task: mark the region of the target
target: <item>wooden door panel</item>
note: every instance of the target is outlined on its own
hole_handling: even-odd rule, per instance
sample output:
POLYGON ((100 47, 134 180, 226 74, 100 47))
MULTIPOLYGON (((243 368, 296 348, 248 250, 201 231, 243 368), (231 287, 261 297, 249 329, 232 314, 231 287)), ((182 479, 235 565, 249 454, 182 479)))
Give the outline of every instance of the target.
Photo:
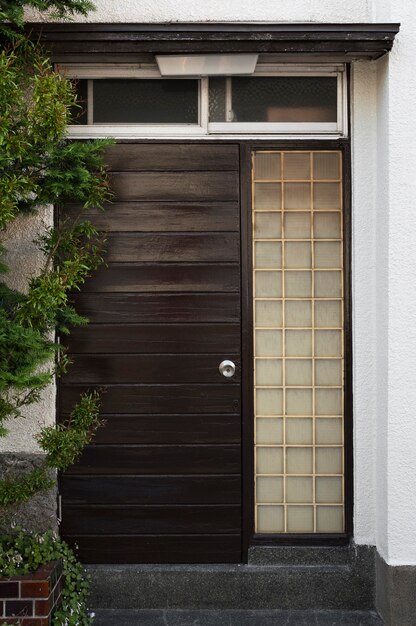
MULTIPOLYGON (((118 323, 122 329, 122 324, 143 323, 165 323, 168 333, 169 323, 185 323, 189 324, 204 323, 221 323, 225 320, 229 323, 239 323, 240 317, 240 300, 239 293, 208 293, 198 292, 193 294, 157 293, 142 294, 125 292, 121 293, 88 293, 84 291, 71 297, 77 311, 88 318, 90 322, 95 324, 118 323)), ((84 329, 75 329, 76 334, 84 329)), ((191 334, 193 327, 189 326, 191 334)))
POLYGON ((90 324, 86 327, 79 327, 73 330, 70 336, 62 339, 70 354, 108 354, 117 353, 121 354, 159 353, 179 354, 192 353, 216 353, 220 354, 226 344, 231 354, 240 352, 240 326, 236 324, 197 324, 133 324, 90 324), (185 335, 187 340, 183 341, 185 335))
MULTIPOLYGON (((194 355, 184 354, 160 354, 156 360, 153 354, 105 354, 81 355, 71 355, 72 365, 68 372, 62 379, 65 384, 81 383, 87 380, 92 384, 138 383, 143 384, 152 383, 156 384, 173 383, 197 383, 202 380, 206 383, 215 383, 222 382, 218 367, 223 359, 222 354, 198 354, 194 355)), ((229 384, 240 383, 240 369, 239 355, 228 352, 228 357, 234 360, 236 367, 236 372, 229 384)))
MULTIPOLYGON (((101 415, 106 422, 75 465, 59 478, 63 504, 63 537, 72 544, 77 543, 83 562, 148 563, 239 562, 241 558, 241 365, 240 277, 239 150, 237 145, 124 143, 108 148, 107 157, 116 199, 106 212, 90 210, 88 216, 107 237, 107 266, 100 268, 72 298, 76 309, 91 320, 89 326, 76 329, 68 339, 62 338, 74 363, 59 384, 59 417, 64 422, 82 392, 102 387, 101 415), (236 375, 226 380, 217 368, 226 357, 236 362, 236 375)), ((64 215, 74 216, 80 207, 71 204, 64 215)))
POLYGON ((239 504, 241 499, 241 479, 239 475, 228 474, 224 475, 162 475, 126 475, 120 476, 108 475, 96 476, 67 474, 61 478, 61 492, 64 502, 75 504, 126 504, 177 504, 239 504))

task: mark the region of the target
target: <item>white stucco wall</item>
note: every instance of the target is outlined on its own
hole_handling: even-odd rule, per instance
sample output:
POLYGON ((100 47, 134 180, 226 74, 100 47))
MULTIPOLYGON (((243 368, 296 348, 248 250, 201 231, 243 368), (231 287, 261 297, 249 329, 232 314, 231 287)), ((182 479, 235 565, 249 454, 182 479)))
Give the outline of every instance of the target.
MULTIPOLYGON (((115 2, 111 0, 96 0, 97 10, 88 17, 88 21, 107 22, 227 21, 334 22, 398 21, 403 24, 391 55, 376 62, 358 62, 353 65, 351 84, 352 88, 353 252, 354 440, 355 541, 365 544, 376 544, 383 557, 391 564, 416 564, 416 420, 413 415, 416 404, 416 284, 416 211, 414 204, 416 193, 416 104, 416 71, 414 61, 416 50, 416 3, 409 0, 297 0, 263 0, 260 4, 249 0, 210 1, 194 0, 151 0, 115 2)), ((27 446, 20 429, 13 441, 16 445, 27 446)), ((32 11, 28 17, 36 21, 40 17, 32 11)), ((53 411, 50 400, 47 409, 53 411)))
MULTIPOLYGON (((20 291, 26 291, 28 280, 39 272, 43 265, 44 257, 33 241, 47 228, 53 225, 53 208, 45 207, 40 209, 36 216, 30 215, 21 216, 10 224, 6 232, 2 238, 2 242, 7 251, 5 259, 12 271, 2 277, 9 286, 20 291)), ((5 425, 9 430, 9 436, 0 438, 0 452, 36 452, 40 450, 35 438, 41 427, 54 422, 55 416, 55 387, 52 385, 43 391, 41 402, 25 407, 22 411, 22 417, 8 421, 5 425)))

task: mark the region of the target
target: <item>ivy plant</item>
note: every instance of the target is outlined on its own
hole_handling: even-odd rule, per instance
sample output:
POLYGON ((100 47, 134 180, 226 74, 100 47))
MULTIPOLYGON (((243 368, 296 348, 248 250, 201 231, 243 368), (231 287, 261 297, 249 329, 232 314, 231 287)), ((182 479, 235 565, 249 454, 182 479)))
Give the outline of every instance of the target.
MULTIPOLYGON (((89 589, 89 581, 81 565, 77 560, 69 546, 58 538, 56 534, 50 531, 40 534, 17 530, 12 534, 3 536, 0 545, 0 575, 5 577, 20 576, 33 572, 40 566, 55 560, 62 560, 64 581, 62 592, 62 606, 53 614, 52 622, 54 626, 89 626, 92 622, 93 615, 88 612, 87 604, 89 589)), ((6 622, 0 626, 8 626, 6 622)))

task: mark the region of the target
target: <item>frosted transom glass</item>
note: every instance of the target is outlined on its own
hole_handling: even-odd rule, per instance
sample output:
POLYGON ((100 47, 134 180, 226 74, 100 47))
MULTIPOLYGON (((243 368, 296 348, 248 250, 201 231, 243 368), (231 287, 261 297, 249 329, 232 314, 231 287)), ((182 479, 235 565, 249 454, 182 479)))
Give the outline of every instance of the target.
POLYGON ((342 533, 344 529, 344 391, 343 238, 341 152, 337 151, 267 151, 253 152, 253 308, 254 332, 255 504, 256 533, 342 533))

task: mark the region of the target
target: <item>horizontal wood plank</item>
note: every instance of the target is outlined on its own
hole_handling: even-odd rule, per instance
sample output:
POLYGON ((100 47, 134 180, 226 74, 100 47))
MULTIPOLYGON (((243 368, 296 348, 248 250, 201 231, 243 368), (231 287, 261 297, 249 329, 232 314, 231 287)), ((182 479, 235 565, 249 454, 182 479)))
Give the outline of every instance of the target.
POLYGON ((120 535, 84 536, 64 534, 63 539, 76 549, 77 556, 84 563, 133 563, 239 563, 241 559, 241 534, 229 535, 132 535, 124 536, 120 535))
MULTIPOLYGON (((189 323, 189 331, 192 335, 191 324, 202 323, 220 323, 224 321, 235 323, 239 323, 240 311, 240 301, 238 293, 227 294, 207 293, 184 294, 164 293, 160 294, 120 293, 82 293, 72 294, 71 299, 79 313, 86 316, 92 324, 118 323, 122 329, 122 324, 129 323, 158 323, 162 324, 177 323, 189 323)), ((81 328, 73 332, 84 332, 81 328)))
POLYGON ((68 470, 67 474, 167 474, 171 473, 180 474, 229 474, 237 473, 240 468, 240 445, 218 445, 192 445, 144 446, 90 445, 85 448, 79 460, 68 470))
POLYGON ((107 262, 197 262, 239 262, 239 238, 237 234, 230 233, 222 234, 205 234, 201 233, 185 234, 164 234, 119 233, 109 235, 107 239, 105 257, 107 262))
POLYGON ((239 292, 239 266, 215 264, 208 265, 164 264, 157 265, 147 264, 132 265, 128 264, 111 264, 107 267, 102 267, 95 272, 93 277, 89 278, 84 287, 84 291, 103 292, 202 292, 239 292))
MULTIPOLYGON (((135 414, 139 413, 160 414, 182 413, 186 414, 201 413, 209 413, 234 414, 239 412, 240 402, 240 390, 239 385, 227 384, 213 385, 110 385, 106 386, 102 398, 102 413, 135 414)), ((63 415, 68 414, 79 400, 80 394, 94 388, 94 385, 65 385, 61 384, 59 396, 60 410, 63 415)))
POLYGON ((99 428, 94 437, 94 443, 128 443, 133 444, 140 443, 144 444, 171 443, 239 443, 241 439, 241 426, 239 416, 231 414, 225 415, 217 415, 193 414, 189 415, 103 415, 106 424, 99 428))
POLYGON ((217 504, 208 506, 192 505, 148 505, 144 506, 136 505, 73 505, 65 504, 63 508, 63 522, 60 530, 65 534, 67 530, 72 534, 92 534, 97 535, 113 533, 127 535, 160 533, 167 535, 182 533, 198 534, 205 533, 216 534, 238 533, 241 525, 241 508, 237 505, 221 505, 217 504))
POLYGON ((90 324, 87 326, 75 328, 68 337, 64 337, 60 340, 67 348, 70 353, 110 354, 115 353, 147 353, 151 352, 162 353, 223 353, 225 349, 230 354, 240 351, 240 329, 238 324, 129 324, 125 325, 117 324, 90 324))
POLYGON ((149 171, 162 171, 166 170, 175 171, 211 171, 236 171, 238 167, 239 150, 238 145, 199 144, 189 145, 182 143, 171 144, 145 143, 141 144, 129 143, 118 143, 107 148, 105 154, 106 162, 111 170, 122 171, 138 171, 142 170, 149 171))
POLYGON ((99 355, 85 355, 77 354, 71 356, 72 364, 68 371, 62 378, 64 384, 80 383, 101 384, 124 383, 156 384, 177 383, 221 383, 225 385, 239 382, 241 377, 239 357, 227 352, 227 357, 232 359, 236 366, 236 371, 232 379, 225 378, 219 371, 219 365, 224 358, 222 354, 214 355, 191 355, 187 354, 171 355, 142 354, 138 355, 119 354, 99 355))
POLYGON ((180 202, 173 203, 149 202, 132 202, 126 203, 116 202, 106 206, 104 211, 100 209, 84 211, 78 205, 67 205, 61 209, 60 214, 63 219, 68 218, 72 219, 79 215, 93 222, 100 231, 109 232, 179 232, 233 231, 239 232, 239 208, 236 202, 217 202, 213 203, 201 202, 192 202, 188 203, 180 202))
POLYGON ((60 491, 65 502, 71 503, 100 504, 211 504, 230 503, 239 504, 241 500, 241 480, 239 475, 225 475, 197 476, 181 475, 159 476, 105 476, 63 475, 60 480, 60 491))
POLYGON ((239 177, 237 172, 203 172, 181 171, 179 172, 130 172, 110 173, 110 180, 111 188, 115 195, 115 201, 136 201, 140 200, 153 201, 238 201, 239 191, 239 177))

